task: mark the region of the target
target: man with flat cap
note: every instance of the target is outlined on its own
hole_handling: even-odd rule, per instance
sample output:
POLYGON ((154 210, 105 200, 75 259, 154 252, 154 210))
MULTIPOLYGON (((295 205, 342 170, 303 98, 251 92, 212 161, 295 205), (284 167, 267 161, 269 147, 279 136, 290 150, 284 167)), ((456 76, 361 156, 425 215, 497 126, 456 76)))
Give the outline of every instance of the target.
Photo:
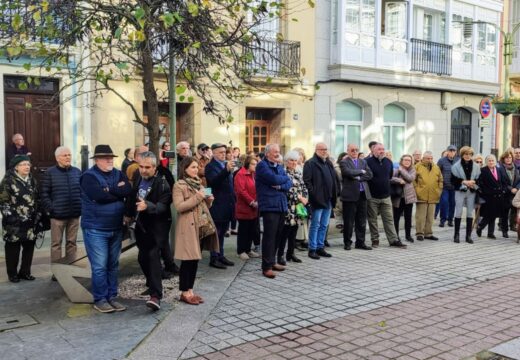
POLYGON ((94 308, 103 313, 108 313, 116 311, 122 311, 127 308, 115 300, 118 293, 118 269, 123 233, 123 217, 125 210, 124 199, 131 194, 131 186, 125 174, 114 168, 113 160, 115 156, 109 145, 96 145, 93 158, 96 164, 82 175, 80 180, 82 207, 81 223, 86 251, 91 265, 92 277, 92 291, 94 299, 94 308))
POLYGON ((215 199, 211 208, 210 212, 216 227, 219 240, 220 251, 211 253, 210 266, 220 269, 226 269, 227 266, 231 266, 235 265, 224 256, 224 240, 225 234, 229 227, 230 222, 233 216, 233 212, 235 204, 235 196, 233 186, 233 177, 234 161, 226 161, 226 145, 220 143, 216 143, 211 146, 213 155, 212 160, 205 166, 205 175, 207 182, 207 186, 212 189, 212 193, 215 199))

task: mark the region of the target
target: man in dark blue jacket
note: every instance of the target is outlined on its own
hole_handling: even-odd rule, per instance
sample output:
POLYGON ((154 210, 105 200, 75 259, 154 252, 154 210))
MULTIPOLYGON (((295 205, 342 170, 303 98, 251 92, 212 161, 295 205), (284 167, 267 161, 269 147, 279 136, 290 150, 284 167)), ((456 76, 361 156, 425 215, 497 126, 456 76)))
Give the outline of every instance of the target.
POLYGON ((262 239, 262 267, 263 275, 269 278, 276 278, 272 270, 283 271, 285 267, 276 263, 275 257, 277 248, 281 238, 285 221, 285 217, 288 209, 287 202, 287 193, 292 186, 292 182, 285 172, 282 165, 279 164, 280 148, 278 144, 268 144, 265 149, 265 158, 259 162, 256 168, 255 181, 257 195, 259 212, 263 220, 264 233, 262 239))
POLYGON ((66 263, 75 260, 77 248, 76 243, 79 226, 79 217, 81 214, 81 197, 80 180, 81 172, 78 168, 71 166, 71 151, 67 147, 61 146, 55 150, 55 154, 57 165, 49 168, 45 173, 42 180, 42 185, 41 200, 43 208, 49 215, 51 219, 51 262, 59 261, 62 257, 62 240, 65 232, 66 246, 65 244, 66 263))
POLYGON ((451 144, 447 149, 447 155, 438 160, 437 164, 441 171, 443 178, 443 188, 439 204, 440 212, 440 217, 441 217, 439 226, 444 228, 446 221, 448 222, 448 226, 452 227, 455 209, 455 192, 454 187, 451 181, 452 174, 451 169, 453 165, 458 159, 456 157, 457 147, 451 144))
POLYGON ((211 208, 210 212, 216 227, 219 240, 220 249, 219 252, 211 252, 210 266, 220 269, 226 269, 227 266, 231 266, 235 265, 224 256, 224 238, 232 218, 235 204, 235 196, 233 186, 233 177, 234 161, 226 161, 226 145, 220 143, 216 143, 211 146, 213 157, 211 161, 205 166, 205 175, 208 187, 212 189, 212 193, 215 199, 211 208))
POLYGON ((123 217, 125 209, 124 200, 131 192, 131 186, 126 176, 120 171, 114 168, 113 162, 114 154, 109 145, 96 145, 94 155, 95 165, 85 172, 80 179, 82 206, 82 212, 81 223, 86 251, 91 265, 92 277, 92 290, 94 301, 94 308, 100 312, 107 313, 126 310, 126 307, 115 300, 118 289, 118 269, 123 233, 123 217))

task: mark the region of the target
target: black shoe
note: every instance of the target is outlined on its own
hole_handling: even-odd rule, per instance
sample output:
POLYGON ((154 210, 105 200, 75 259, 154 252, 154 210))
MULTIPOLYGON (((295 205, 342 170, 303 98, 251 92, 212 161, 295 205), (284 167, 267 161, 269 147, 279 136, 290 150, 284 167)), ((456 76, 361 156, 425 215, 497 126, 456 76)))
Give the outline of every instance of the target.
POLYGON ((170 272, 163 270, 161 273, 161 279, 170 279, 172 278, 172 274, 170 272))
POLYGON ((234 266, 234 262, 233 262, 229 260, 225 257, 224 256, 220 258, 219 261, 226 266, 234 266))
POLYGON ((325 240, 324 242, 324 246, 326 247, 330 247, 330 245, 328 241, 329 240, 325 240))
POLYGON ((444 222, 440 222, 439 225, 439 227, 443 228, 445 225, 445 223, 444 222))
POLYGON ((297 257, 294 255, 289 255, 291 256, 287 256, 286 259, 287 261, 291 261, 297 263, 302 263, 302 260, 297 257))
POLYGON ((425 238, 421 235, 418 235, 417 238, 418 241, 423 241, 424 239, 425 238))
POLYGON ((476 233, 478 237, 481 237, 482 235, 482 229, 478 227, 477 228, 476 233))
POLYGON ((507 231, 505 232, 503 232, 503 237, 505 238, 509 238, 507 231))
POLYGON ((303 247, 301 248, 308 249, 308 242, 303 241, 301 245, 303 247))
POLYGON ((309 251, 308 253, 308 257, 312 259, 320 259, 320 256, 315 252, 317 251, 309 251))
POLYGON ((19 277, 15 275, 16 276, 9 276, 9 281, 15 283, 16 283, 20 282, 20 278, 19 277))
POLYGON ((493 234, 489 234, 488 233, 487 238, 492 239, 496 239, 496 236, 493 234))
POLYGON ((230 237, 230 233, 231 232, 227 231, 224 236, 226 237, 230 237))
POLYGON ((284 256, 279 256, 277 259, 277 264, 285 266, 287 264, 283 257, 284 256))
POLYGON ((35 280, 35 277, 29 274, 18 274, 19 279, 27 280, 31 281, 35 280))
POLYGON ((178 266, 174 263, 172 263, 174 264, 168 267, 165 267, 164 270, 174 275, 178 275, 180 270, 178 266))
POLYGON ((227 269, 227 267, 217 259, 213 259, 215 260, 210 260, 209 266, 212 267, 219 269, 227 269))
POLYGON ((350 245, 344 245, 344 250, 347 250, 348 251, 352 249, 352 246, 350 245))
POLYGON ((407 245, 401 243, 401 241, 397 240, 390 244, 391 247, 405 248, 407 248, 407 245))
POLYGON ((454 242, 456 243, 460 243, 459 234, 455 234, 454 237, 454 242))
POLYGON ((454 226, 453 221, 448 221, 448 225, 449 227, 453 227, 454 226))
POLYGON ((367 244, 363 244, 361 245, 357 245, 356 244, 355 249, 368 250, 372 250, 372 247, 365 245, 367 244))
POLYGON ((436 240, 440 240, 438 238, 432 235, 430 236, 425 236, 424 239, 433 240, 438 241, 436 240))
POLYGON ((408 235, 406 237, 406 241, 413 243, 414 243, 414 240, 412 236, 408 235))
POLYGON ((328 253, 323 249, 317 249, 316 253, 321 257, 325 257, 329 258, 333 256, 329 253, 328 253))
POLYGON ((467 243, 472 244, 474 243, 472 239, 471 240, 471 236, 467 236, 465 240, 467 243))
POLYGON ((57 281, 57 277, 56 279, 55 275, 52 275, 51 280, 53 281, 57 281))

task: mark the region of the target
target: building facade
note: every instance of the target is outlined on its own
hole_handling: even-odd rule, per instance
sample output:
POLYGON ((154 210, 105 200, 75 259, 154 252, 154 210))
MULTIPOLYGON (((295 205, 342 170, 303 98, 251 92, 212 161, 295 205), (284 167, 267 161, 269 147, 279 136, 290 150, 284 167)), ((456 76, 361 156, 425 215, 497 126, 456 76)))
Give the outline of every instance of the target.
POLYGON ((330 0, 318 3, 316 19, 316 77, 320 88, 316 94, 314 138, 327 142, 336 155, 345 149, 348 143, 358 144, 366 153, 368 141, 375 140, 383 142, 397 162, 402 154, 411 153, 416 149, 433 151, 436 159, 450 143, 457 146, 470 145, 478 152, 488 154, 495 145, 495 117, 491 116, 491 121, 481 121, 479 105, 483 97, 498 94, 500 24, 503 5, 500 1, 413 0, 407 1, 345 0, 330 0))

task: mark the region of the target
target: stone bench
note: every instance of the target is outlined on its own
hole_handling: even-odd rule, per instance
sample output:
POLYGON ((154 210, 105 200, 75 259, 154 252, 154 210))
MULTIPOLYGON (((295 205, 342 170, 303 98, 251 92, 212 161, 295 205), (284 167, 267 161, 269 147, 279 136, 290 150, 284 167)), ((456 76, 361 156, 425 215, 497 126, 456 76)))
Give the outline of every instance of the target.
MULTIPOLYGON (((70 261, 66 258, 51 263, 51 271, 71 302, 76 303, 93 303, 93 296, 76 278, 91 278, 91 269, 89 264, 85 267, 78 265, 78 262, 88 257, 86 253, 87 252, 83 251, 72 261, 70 261)), ((135 246, 135 239, 132 235, 122 241, 121 254, 135 246)))

